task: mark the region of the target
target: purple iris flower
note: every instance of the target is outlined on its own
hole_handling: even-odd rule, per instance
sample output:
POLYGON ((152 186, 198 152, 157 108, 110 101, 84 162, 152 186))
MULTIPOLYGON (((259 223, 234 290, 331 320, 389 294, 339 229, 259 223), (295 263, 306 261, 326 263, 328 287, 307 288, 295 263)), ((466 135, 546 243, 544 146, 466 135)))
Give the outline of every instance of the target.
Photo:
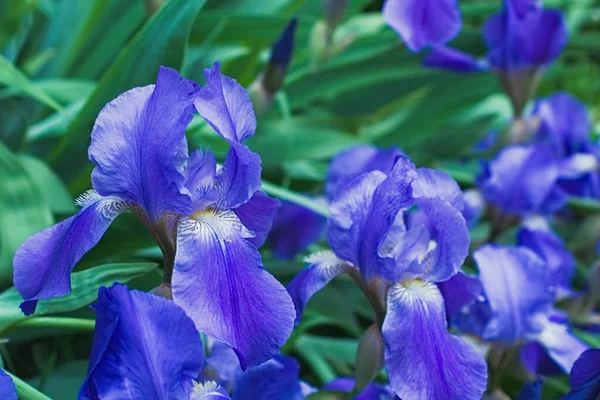
POLYGON ((457 303, 454 307, 448 310, 451 321, 459 321, 458 327, 487 341, 500 343, 504 346, 520 346, 520 352, 523 363, 532 374, 540 374, 550 364, 555 364, 555 368, 551 366, 544 371, 559 369, 568 373, 575 361, 587 346, 569 332, 569 328, 564 317, 553 308, 557 283, 555 272, 548 267, 548 262, 533 251, 523 246, 513 247, 486 245, 475 252, 474 257, 479 269, 479 277, 468 277, 457 275, 451 280, 444 283, 442 292, 451 304, 457 303))
POLYGON ((600 349, 589 349, 583 353, 575 363, 570 373, 569 380, 571 387, 571 391, 561 400, 597 400, 600 393, 600 349))
POLYGON ((541 2, 529 0, 505 0, 503 10, 491 16, 484 27, 484 35, 488 48, 487 61, 481 61, 470 55, 457 50, 444 47, 435 48, 423 61, 426 66, 446 69, 457 72, 470 72, 491 69, 497 74, 504 89, 511 100, 516 116, 520 116, 526 104, 536 87, 544 68, 551 64, 558 56, 567 42, 567 28, 560 11, 542 9, 541 2))
POLYGON ((537 101, 532 116, 540 121, 539 128, 532 143, 507 147, 500 152, 496 158, 485 164, 481 175, 478 179, 478 184, 486 200, 500 209, 503 213, 525 216, 533 214, 548 214, 558 211, 564 207, 570 195, 593 197, 600 197, 600 177, 598 173, 598 146, 590 142, 589 135, 591 124, 584 105, 565 92, 537 101))
POLYGON ((286 341, 292 329, 295 316, 294 306, 284 287, 264 269, 258 247, 264 241, 278 202, 260 191, 261 158, 242 143, 255 132, 256 121, 247 92, 234 80, 221 74, 216 64, 204 73, 208 83, 202 88, 180 76, 175 70, 161 67, 156 84, 130 90, 106 105, 97 118, 92 134, 89 157, 97 165, 92 174, 92 189, 77 201, 83 207, 76 215, 29 238, 16 253, 14 260, 14 285, 25 300, 21 307, 27 315, 33 313, 37 300, 67 295, 70 291, 70 273, 82 256, 98 242, 110 224, 120 213, 130 210, 143 222, 162 250, 164 261, 164 286, 172 285, 172 298, 193 320, 198 330, 232 346, 240 359, 243 368, 261 363, 271 358, 286 341), (230 145, 223 167, 217 167, 213 153, 198 149, 189 156, 185 131, 196 110, 230 145))
POLYGON ((462 213, 463 197, 457 183, 444 173, 424 168, 417 169, 406 157, 397 156, 393 166, 387 173, 377 170, 358 175, 339 191, 331 204, 327 232, 327 238, 332 251, 319 253, 308 259, 311 264, 294 279, 288 287, 300 315, 309 298, 340 273, 348 273, 366 293, 376 313, 377 325, 385 345, 384 358, 393 391, 403 399, 439 398, 454 399, 480 399, 486 386, 487 368, 484 358, 469 345, 448 332, 443 298, 435 283, 447 280, 456 274, 468 253, 469 233, 462 213))
POLYGON ((180 307, 173 302, 158 296, 138 291, 129 291, 125 285, 115 284, 110 289, 101 288, 94 308, 97 314, 93 345, 89 365, 87 377, 80 391, 79 399, 91 400, 108 398, 121 399, 189 399, 194 391, 195 381, 202 370, 204 359, 202 342, 193 322, 180 307))
POLYGON ((383 15, 386 23, 394 29, 402 38, 406 45, 411 51, 416 52, 426 47, 439 46, 453 39, 459 32, 461 25, 461 19, 458 0, 386 0, 383 9, 383 15))
MULTIPOLYGON (((371 383, 360 393, 353 398, 353 400, 393 400, 398 399, 397 397, 389 387, 374 383, 371 383)), ((342 377, 329 382, 324 389, 329 390, 351 393, 356 383, 354 379, 346 377, 342 377)))
POLYGON ((212 345, 210 354, 206 361, 207 366, 204 371, 204 378, 215 381, 232 393, 232 400, 246 400, 263 399, 300 400, 317 390, 299 379, 300 367, 297 361, 292 357, 277 355, 270 360, 258 366, 242 371, 240 364, 233 350, 228 346, 222 343, 217 342, 212 345))
POLYGON ((5 371, 0 368, 0 398, 8 400, 17 400, 18 396, 16 388, 14 383, 12 379, 5 371))

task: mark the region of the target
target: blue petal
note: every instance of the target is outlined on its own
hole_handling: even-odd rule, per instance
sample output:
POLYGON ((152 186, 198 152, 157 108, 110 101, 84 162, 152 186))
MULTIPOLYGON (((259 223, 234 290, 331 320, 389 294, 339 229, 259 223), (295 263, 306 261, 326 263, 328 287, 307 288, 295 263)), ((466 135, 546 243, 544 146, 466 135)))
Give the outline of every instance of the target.
POLYGON ((420 198, 437 199, 445 201, 451 205, 459 211, 463 211, 464 203, 463 194, 457 182, 447 174, 443 172, 427 168, 418 168, 416 178, 412 184, 414 198, 420 198))
POLYGON ((228 387, 236 378, 242 372, 239 361, 235 352, 231 347, 223 343, 216 342, 211 346, 210 354, 206 360, 206 366, 203 373, 211 379, 216 381, 222 385, 228 387))
POLYGON ((569 332, 567 325, 550 322, 544 326, 543 331, 536 339, 546 350, 550 358, 556 362, 558 366, 560 366, 564 372, 569 372, 577 359, 589 347, 569 332))
POLYGON ((493 312, 493 316, 483 334, 485 340, 498 340, 508 344, 512 344, 520 340, 537 336, 544 328, 545 323, 551 312, 554 299, 554 292, 550 286, 551 280, 546 264, 534 253, 527 248, 486 245, 475 252, 474 257, 479 269, 480 277, 486 297, 493 312))
POLYGON ((24 312, 28 315, 35 311, 35 300, 46 299, 67 295, 71 290, 70 275, 77 262, 92 248, 96 245, 114 219, 122 212, 128 208, 128 204, 117 198, 111 197, 102 197, 91 190, 80 198, 80 204, 82 208, 77 214, 59 223, 40 232, 26 240, 16 253, 14 259, 14 286, 26 302, 22 304, 24 312))
POLYGON ((566 202, 566 197, 554 198, 555 190, 560 174, 559 165, 552 150, 548 146, 539 145, 535 146, 510 146, 501 151, 497 157, 486 165, 483 173, 478 179, 478 185, 486 201, 497 206, 502 211, 507 214, 525 215, 539 213, 550 213, 562 207, 566 202))
POLYGON ((115 399, 150 399, 187 398, 194 380, 202 370, 203 362, 203 350, 202 343, 193 323, 179 307, 171 301, 157 296, 137 291, 129 291, 125 285, 116 284, 109 289, 101 288, 95 308, 97 315, 96 326, 87 378, 81 389, 80 399, 108 398, 115 399))
POLYGON ((464 192, 464 207, 462 213, 469 228, 473 228, 479 221, 484 211, 485 203, 482 195, 480 191, 475 189, 471 189, 464 192))
POLYGON ((458 273, 448 280, 437 284, 440 291, 444 298, 445 310, 446 314, 451 321, 464 310, 479 300, 483 297, 483 289, 480 281, 475 277, 467 275, 460 270, 458 273))
POLYGON ((400 149, 393 147, 386 149, 382 149, 368 145, 359 145, 350 148, 339 153, 333 158, 328 168, 326 183, 326 193, 329 199, 333 200, 344 186, 357 176, 363 173, 373 171, 380 171, 387 174, 393 167, 398 156, 404 156, 404 154, 400 149))
POLYGON ((521 18, 506 11, 502 11, 491 16, 484 27, 484 35, 489 48, 488 58, 492 66, 501 70, 509 72, 547 65, 553 62, 558 56, 567 42, 567 30, 561 13, 557 11, 539 9, 525 14, 521 18))
POLYGON ((4 400, 17 400, 18 396, 15 385, 12 379, 4 370, 0 369, 0 398, 4 400))
POLYGON ((422 399, 479 400, 486 388, 487 380, 487 366, 483 356, 476 352, 474 348, 456 336, 449 334, 447 329, 443 298, 435 285, 420 281, 413 281, 400 285, 396 285, 388 291, 388 309, 382 330, 385 343, 385 360, 392 389, 402 399, 422 399))
POLYGON ((238 207, 249 201, 261 185, 261 160, 258 154, 254 153, 247 147, 241 144, 235 143, 231 143, 231 147, 228 152, 223 166, 217 174, 216 181, 217 187, 221 195, 221 199, 217 203, 220 208, 225 209, 230 209, 238 207))
POLYGON ((300 272, 292 281, 287 288, 293 300, 296 310, 296 324, 300 321, 304 308, 312 296, 324 287, 336 276, 344 272, 347 267, 343 261, 339 259, 330 250, 325 252, 317 253, 312 255, 305 260, 311 264, 300 272))
POLYGON ((206 85, 201 88, 194 103, 199 113, 213 128, 217 133, 231 143, 241 143, 246 139, 254 134, 256 127, 256 119, 248 93, 237 81, 220 73, 219 62, 210 69, 205 69, 204 74, 207 80, 206 85))
POLYGON ((220 197, 219 189, 215 187, 215 181, 217 169, 216 159, 213 153, 209 151, 204 152, 198 147, 190 156, 184 174, 185 177, 184 186, 189 193, 192 200, 192 212, 205 209, 208 206, 215 203, 220 197))
POLYGON ((283 32, 278 39, 273 45, 271 51, 270 64, 277 65, 284 70, 286 69, 292 57, 294 45, 294 35, 297 23, 297 18, 293 17, 286 26, 283 32))
POLYGON ((198 87, 182 77, 174 70, 161 66, 156 84, 140 88, 136 88, 124 93, 106 105, 98 116, 92 134, 92 140, 89 149, 89 159, 97 165, 92 174, 92 183, 95 190, 103 196, 115 196, 140 205, 152 222, 157 221, 165 211, 184 212, 189 211, 190 205, 189 196, 182 192, 184 182, 183 169, 188 157, 188 151, 185 131, 193 116, 194 108, 192 104, 198 87))
POLYGON ((571 387, 571 391, 561 400, 597 400, 598 393, 600 393, 600 349, 589 349, 583 353, 575 363, 570 373, 569 379, 571 387))
POLYGON ((457 35, 461 26, 461 18, 457 0, 387 0, 384 5, 383 14, 388 25, 398 32, 409 49, 415 52, 425 47, 441 45, 449 41, 457 35))
POLYGON ((257 399, 288 400, 300 400, 304 399, 303 390, 299 380, 300 366, 296 360, 290 357, 282 356, 275 356, 274 358, 256 367, 252 368, 247 371, 238 379, 233 395, 233 400, 253 400, 257 399))
POLYGON ((518 232, 518 241, 519 245, 525 246, 533 251, 546 262, 555 285, 566 289, 570 289, 570 283, 575 271, 575 260, 572 254, 566 248, 562 240, 555 234, 551 231, 538 230, 523 228, 518 232))
POLYGON ((280 201, 270 197, 262 191, 259 190, 252 196, 248 202, 233 210, 240 220, 242 224, 256 235, 252 238, 246 239, 257 248, 263 244, 273 224, 274 218, 281 205, 280 201))
POLYGON ((273 356, 286 341, 293 327, 295 312, 293 302, 284 287, 271 275, 263 269, 260 253, 247 239, 253 236, 242 224, 234 212, 228 211, 208 210, 180 220, 177 235, 177 247, 172 284, 174 301, 183 308, 194 321, 199 330, 234 348, 243 368, 260 364, 273 356))
POLYGON ((561 92, 544 99, 538 100, 535 105, 532 114, 539 118, 540 124, 536 137, 537 141, 546 141, 552 144, 557 152, 564 157, 587 149, 590 141, 591 121, 585 105, 576 98, 565 92, 561 92))
POLYGON ((432 68, 439 68, 457 72, 466 73, 475 72, 487 69, 487 66, 472 55, 450 48, 442 46, 433 49, 423 60, 423 65, 432 68))
POLYGON ((537 342, 530 342, 521 346, 519 350, 520 359, 523 365, 531 375, 535 376, 539 375, 548 376, 558 375, 562 373, 560 366, 549 356, 544 346, 537 342))
MULTIPOLYGON (((375 383, 371 383, 360 393, 353 398, 353 400, 393 400, 397 399, 394 393, 387 387, 375 383)), ((325 387, 326 390, 341 391, 349 393, 352 391, 355 385, 355 380, 351 378, 343 377, 341 378, 337 378, 327 383, 325 387)))
MULTIPOLYGON (((309 246, 319 240, 323 235, 326 223, 326 218, 314 212, 296 204, 287 202, 282 202, 282 206, 275 215, 273 222, 273 226, 268 239, 275 257, 281 259, 292 259, 299 253, 303 251, 309 246)), ((324 198, 315 198, 316 201, 323 202, 324 198)))
POLYGON ((518 395, 515 400, 542 400, 542 392, 544 381, 542 378, 537 378, 535 382, 529 383, 526 384, 518 395))

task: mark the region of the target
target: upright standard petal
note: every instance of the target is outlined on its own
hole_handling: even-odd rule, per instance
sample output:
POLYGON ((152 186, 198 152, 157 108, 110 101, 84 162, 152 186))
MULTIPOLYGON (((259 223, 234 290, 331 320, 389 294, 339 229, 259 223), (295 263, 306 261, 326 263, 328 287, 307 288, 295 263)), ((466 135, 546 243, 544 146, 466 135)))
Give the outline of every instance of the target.
POLYGON ((333 278, 342 273, 349 267, 343 261, 336 257, 334 253, 330 251, 321 252, 313 254, 304 260, 311 264, 303 270, 292 280, 287 289, 290 294, 296 309, 296 324, 300 321, 304 308, 312 296, 328 284, 333 278))
POLYGON ((393 147, 387 149, 383 149, 368 145, 359 145, 350 148, 339 153, 333 158, 328 168, 326 182, 326 193, 330 201, 333 200, 345 185, 361 174, 372 171, 380 171, 386 174, 391 170, 395 163, 398 156, 404 156, 404 154, 399 148, 393 147))
POLYGON ((220 73, 220 66, 218 62, 210 69, 205 69, 204 74, 207 80, 206 85, 200 89, 194 103, 200 115, 212 126, 215 131, 229 142, 241 143, 246 139, 254 134, 256 127, 256 119, 248 93, 237 81, 220 73))
POLYGON ((233 395, 233 400, 253 400, 257 399, 288 400, 300 400, 304 399, 303 389, 299 378, 300 372, 300 366, 294 358, 290 357, 277 355, 272 359, 243 373, 237 381, 233 395))
POLYGON ((449 41, 457 35, 461 26, 461 18, 457 0, 387 0, 384 5, 383 14, 386 23, 398 32, 409 49, 416 52, 425 47, 442 45, 449 41))
POLYGON ((275 215, 280 208, 281 203, 279 200, 269 197, 265 192, 258 190, 248 202, 233 210, 244 226, 254 233, 255 237, 246 239, 257 248, 264 243, 272 227, 275 215))
POLYGON ((438 68, 456 72, 466 73, 475 72, 487 69, 486 63, 469 54, 447 47, 441 46, 433 49, 423 60, 423 65, 432 68, 438 68))
POLYGON ((551 285, 551 280, 546 264, 534 253, 525 247, 507 247, 491 245, 485 245, 475 252, 474 257, 479 269, 479 275, 486 297, 493 312, 493 316, 483 333, 484 340, 497 340, 510 344, 516 343, 520 340, 534 338, 541 333, 551 312, 554 299, 554 291, 551 285))
POLYGON ((187 399, 192 388, 193 381, 201 372, 203 365, 203 349, 201 339, 192 322, 182 309, 173 302, 157 296, 137 291, 129 291, 125 285, 116 284, 109 289, 101 287, 95 309, 97 313, 97 319, 87 378, 80 391, 79 399, 187 399))
POLYGON ((551 143, 557 153, 564 157, 585 150, 588 146, 590 141, 591 123, 590 118, 585 105, 576 98, 565 92, 561 92, 553 95, 547 98, 538 100, 534 106, 533 115, 539 118, 540 122, 540 127, 536 135, 537 140, 551 143))
POLYGON ((217 204, 219 208, 226 209, 230 209, 238 207, 249 201, 261 185, 261 160, 258 154, 251 151, 248 147, 238 143, 231 143, 231 147, 228 152, 223 166, 218 172, 216 178, 216 184, 221 197, 217 204))
POLYGON ((571 391, 561 400, 597 400, 597 397, 600 392, 600 349, 589 349, 583 353, 575 363, 570 373, 569 380, 571 387, 571 391))
MULTIPOLYGON (((296 204, 287 202, 282 202, 282 206, 277 212, 273 221, 273 226, 268 238, 274 257, 281 259, 293 259, 299 253, 305 250, 307 247, 316 242, 323 236, 327 220, 326 218, 314 212, 296 204)), ((327 204, 323 197, 319 197, 314 199, 321 203, 327 204)))
POLYGON ((448 203, 458 210, 462 212, 464 205, 463 193, 456 181, 447 174, 443 172, 427 168, 418 168, 416 178, 412 184, 413 194, 415 198, 426 198, 442 200, 448 203))
POLYGON ((21 307, 27 316, 35 312, 35 305, 37 300, 67 295, 71 290, 70 275, 77 262, 93 247, 97 244, 113 220, 130 206, 125 202, 115 197, 102 197, 93 191, 89 191, 77 201, 83 207, 77 214, 59 223, 40 232, 26 240, 16 253, 14 259, 14 285, 25 301, 21 307))
POLYGON ((449 333, 447 329, 443 298, 435 285, 418 280, 395 285, 388 291, 388 308, 382 330, 385 343, 385 360, 392 388, 397 395, 404 400, 436 399, 453 400, 479 400, 486 388, 487 380, 487 366, 483 357, 472 347, 461 339, 449 333))
POLYGON ((0 398, 7 400, 17 400, 18 396, 15 385, 12 379, 4 370, 0 369, 0 398))
POLYGON ((206 210, 180 220, 177 235, 177 247, 172 285, 174 301, 182 307, 194 321, 199 330, 232 347, 238 356, 243 369, 262 363, 272 357, 286 341, 293 327, 295 312, 293 302, 284 287, 271 275, 263 269, 260 253, 247 239, 252 236, 233 211, 206 210))
POLYGON ((173 69, 161 67, 159 71, 156 84, 140 88, 136 88, 124 93, 106 105, 98 116, 92 134, 89 157, 97 166, 92 173, 92 183, 95 190, 103 196, 115 196, 140 205, 152 222, 156 220, 166 211, 187 212, 191 206, 189 196, 182 192, 185 178, 182 172, 188 157, 188 151, 185 131, 193 116, 194 110, 193 103, 198 86, 183 78, 173 69))

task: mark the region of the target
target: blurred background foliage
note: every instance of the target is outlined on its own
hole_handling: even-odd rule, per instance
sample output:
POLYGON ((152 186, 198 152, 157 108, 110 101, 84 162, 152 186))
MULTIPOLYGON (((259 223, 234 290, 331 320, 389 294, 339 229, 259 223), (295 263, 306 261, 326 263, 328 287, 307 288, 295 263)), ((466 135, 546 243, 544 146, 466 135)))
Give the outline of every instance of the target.
MULTIPOLYGON (((65 298, 42 302, 35 318, 24 319, 17 307, 21 299, 11 286, 13 254, 26 237, 74 213, 73 199, 90 187, 91 163, 86 159, 91 129, 98 113, 107 102, 130 88, 154 83, 159 65, 171 66, 203 85, 203 69, 220 60, 223 72, 248 87, 265 67, 271 46, 292 16, 298 16, 294 55, 284 83, 271 108, 259 115, 257 132, 248 145, 262 157, 265 188, 288 197, 298 193, 321 194, 328 160, 343 148, 362 143, 400 147, 419 165, 446 169, 464 186, 471 185, 479 164, 468 161, 473 146, 491 130, 506 131, 512 108, 492 73, 456 74, 421 67, 422 54, 413 54, 404 47, 395 32, 384 24, 379 0, 350 0, 347 13, 333 35, 332 44, 326 51, 322 33, 323 5, 321 0, 85 0, 0 0, 0 289, 7 290, 0 295, 0 336, 10 340, 0 346, 5 367, 57 399, 74 398, 85 374, 90 346, 93 313, 85 306, 94 301, 98 287, 118 280, 146 290, 159 284, 160 251, 132 214, 121 216, 98 245, 78 265, 73 280, 73 293, 65 298), (43 315, 53 313, 65 318, 85 317, 77 331, 62 329, 60 322, 45 323, 43 315)), ((319 386, 337 375, 351 375, 358 337, 374 316, 365 298, 352 283, 340 278, 313 298, 303 320, 283 350, 296 356, 303 363, 303 379, 319 386)), ((588 105, 597 135, 600 125, 600 0, 546 0, 546 7, 559 7, 566 13, 570 34, 567 49, 545 74, 538 97, 565 89, 588 105)), ((465 27, 451 45, 482 57, 486 51, 480 30, 485 19, 502 6, 500 0, 460 0, 465 27)), ((227 146, 198 116, 190 126, 188 136, 191 148, 209 146, 222 160, 227 146)), ((290 262, 272 259, 268 246, 263 251, 265 267, 286 283, 302 268, 301 257, 290 262)), ((568 389, 565 377, 546 385, 552 399, 568 389)), ((507 377, 507 393, 519 389, 523 382, 507 377)), ((583 339, 598 347, 600 337, 589 335, 583 339)), ((580 260, 584 271, 588 260, 580 260)))

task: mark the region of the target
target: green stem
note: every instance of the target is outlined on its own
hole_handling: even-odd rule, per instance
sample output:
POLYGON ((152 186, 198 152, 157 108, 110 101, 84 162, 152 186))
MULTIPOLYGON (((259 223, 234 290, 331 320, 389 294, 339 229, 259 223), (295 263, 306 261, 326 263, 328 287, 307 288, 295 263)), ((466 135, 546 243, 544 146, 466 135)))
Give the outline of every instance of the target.
POLYGON ((329 211, 326 206, 324 206, 305 196, 270 183, 263 180, 261 188, 270 195, 304 207, 324 217, 328 217, 329 211))
POLYGON ((20 400, 53 400, 44 394, 9 372, 5 371, 12 378, 16 388, 20 400))
POLYGON ((95 326, 95 321, 96 320, 64 317, 31 317, 33 318, 26 319, 16 324, 19 327, 32 327, 39 328, 43 327, 45 328, 49 327, 71 329, 78 330, 93 331, 95 326))

